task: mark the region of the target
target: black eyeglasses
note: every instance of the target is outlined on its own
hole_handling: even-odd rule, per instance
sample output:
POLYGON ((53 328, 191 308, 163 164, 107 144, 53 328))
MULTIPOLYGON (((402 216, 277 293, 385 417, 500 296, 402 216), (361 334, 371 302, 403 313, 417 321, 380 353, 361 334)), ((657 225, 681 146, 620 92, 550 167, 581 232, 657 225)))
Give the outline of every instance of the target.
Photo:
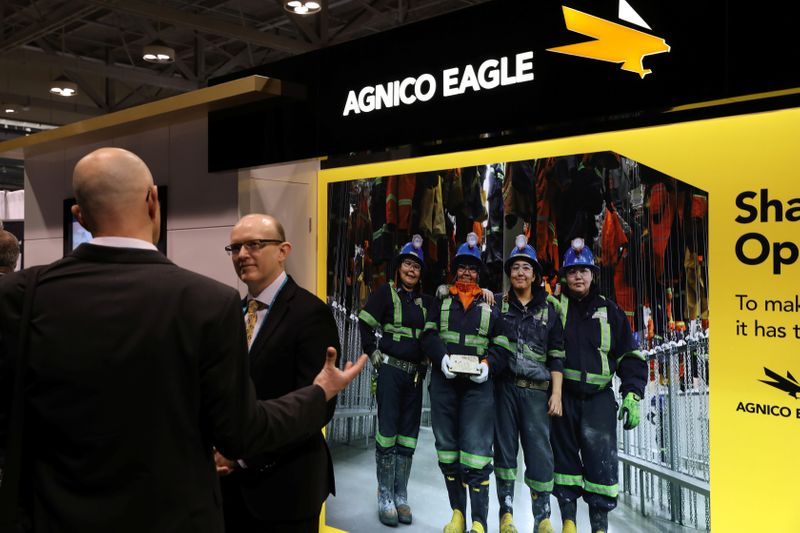
POLYGON ((241 243, 231 243, 224 248, 229 255, 238 255, 243 247, 250 253, 257 252, 269 244, 281 244, 285 241, 277 239, 260 239, 256 240, 252 240, 241 243))

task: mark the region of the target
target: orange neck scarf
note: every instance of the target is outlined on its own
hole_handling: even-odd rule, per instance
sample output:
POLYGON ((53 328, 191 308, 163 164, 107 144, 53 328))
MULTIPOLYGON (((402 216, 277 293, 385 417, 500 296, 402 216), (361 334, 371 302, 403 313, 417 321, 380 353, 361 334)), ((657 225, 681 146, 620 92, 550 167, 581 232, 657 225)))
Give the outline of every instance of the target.
POLYGON ((464 309, 466 310, 476 297, 482 293, 481 288, 475 283, 457 282, 449 287, 450 293, 454 295, 458 295, 464 309))

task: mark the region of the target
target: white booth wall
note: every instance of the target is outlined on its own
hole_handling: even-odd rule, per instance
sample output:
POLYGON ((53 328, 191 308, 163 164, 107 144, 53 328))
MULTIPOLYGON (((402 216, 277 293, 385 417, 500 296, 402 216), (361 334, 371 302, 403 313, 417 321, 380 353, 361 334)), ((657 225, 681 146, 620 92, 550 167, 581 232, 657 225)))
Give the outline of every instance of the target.
POLYGON ((167 223, 167 256, 179 266, 192 270, 244 291, 233 270, 230 259, 224 251, 232 227, 242 214, 264 210, 284 221, 287 237, 295 246, 288 268, 299 283, 313 291, 316 283, 315 223, 317 160, 262 168, 213 173, 207 171, 207 118, 203 116, 97 141, 81 143, 79 139, 70 140, 69 146, 48 148, 41 145, 25 151, 25 266, 49 263, 63 257, 63 201, 74 196, 71 187, 72 170, 79 159, 96 148, 111 146, 127 149, 141 157, 151 170, 156 184, 168 186, 167 223))

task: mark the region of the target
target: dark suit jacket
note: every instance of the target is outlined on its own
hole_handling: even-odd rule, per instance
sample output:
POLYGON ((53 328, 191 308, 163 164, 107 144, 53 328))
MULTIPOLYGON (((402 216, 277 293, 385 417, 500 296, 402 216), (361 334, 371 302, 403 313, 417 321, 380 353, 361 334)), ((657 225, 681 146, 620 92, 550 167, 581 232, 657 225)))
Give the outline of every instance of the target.
MULTIPOLYGON (((30 481, 35 531, 43 532, 220 533, 223 528, 220 491, 212 455, 212 444, 228 457, 246 457, 318 434, 328 418, 328 407, 320 386, 305 387, 285 399, 259 403, 250 378, 240 299, 236 290, 178 267, 158 252, 83 245, 70 255, 44 268, 37 290, 31 326, 24 450, 31 467, 22 477, 30 481)), ((22 273, 0 278, 0 320, 4 347, 0 357, 16 357, 17 332, 26 276, 22 273)))
MULTIPOLYGON (((326 348, 333 345, 340 353, 338 330, 329 307, 313 294, 297 285, 290 276, 270 307, 265 323, 260 328, 250 350, 251 374, 259 399, 272 399, 310 384, 324 363, 326 348)), ((236 471, 222 480, 224 496, 231 490, 240 490, 247 509, 253 516, 262 521, 288 521, 315 518, 319 513, 322 502, 334 491, 333 469, 328 448, 322 433, 318 431, 308 438, 294 442, 284 449, 265 455, 244 458, 248 468, 236 471)), ((332 418, 335 406, 335 399, 328 404, 327 421, 332 418)))

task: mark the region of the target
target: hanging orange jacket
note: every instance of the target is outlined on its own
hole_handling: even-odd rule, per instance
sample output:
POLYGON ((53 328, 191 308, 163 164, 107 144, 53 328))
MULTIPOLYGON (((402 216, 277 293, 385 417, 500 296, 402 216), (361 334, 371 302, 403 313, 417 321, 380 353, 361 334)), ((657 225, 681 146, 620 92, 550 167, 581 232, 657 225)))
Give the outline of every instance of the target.
POLYGON ((663 183, 656 183, 650 191, 649 206, 649 222, 654 259, 653 264, 657 280, 662 281, 665 268, 665 255, 675 214, 675 208, 672 194, 663 183))
POLYGON ((552 208, 553 200, 549 185, 549 176, 556 164, 556 158, 548 158, 545 163, 540 167, 536 177, 535 187, 536 203, 536 248, 540 261, 552 264, 555 271, 559 270, 559 255, 555 216, 552 208))
POLYGON ((416 181, 416 175, 401 175, 399 176, 389 176, 387 183, 386 212, 387 224, 395 226, 399 230, 407 231, 411 224, 412 204, 415 191, 416 181))
POLYGON ((626 267, 624 259, 627 255, 627 251, 629 242, 617 212, 606 207, 601 236, 601 263, 614 269, 614 286, 616 302, 626 315, 633 331, 637 330, 634 318, 636 306, 635 301, 635 288, 626 282, 626 267))

